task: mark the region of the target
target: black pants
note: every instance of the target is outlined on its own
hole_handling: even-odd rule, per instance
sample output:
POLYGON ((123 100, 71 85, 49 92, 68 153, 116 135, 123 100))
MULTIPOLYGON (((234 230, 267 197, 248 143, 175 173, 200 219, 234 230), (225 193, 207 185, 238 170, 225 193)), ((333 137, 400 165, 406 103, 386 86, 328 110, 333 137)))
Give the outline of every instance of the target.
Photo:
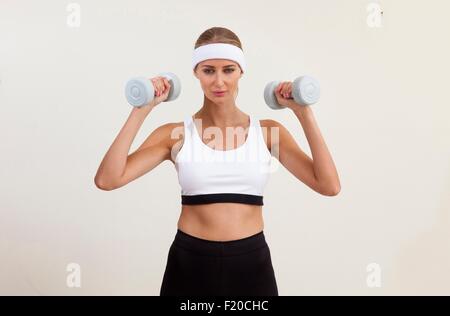
POLYGON ((178 229, 168 254, 167 263, 160 291, 161 296, 275 296, 279 296, 269 248, 262 231, 256 234, 242 239, 229 241, 214 241, 202 239, 185 233, 178 229))

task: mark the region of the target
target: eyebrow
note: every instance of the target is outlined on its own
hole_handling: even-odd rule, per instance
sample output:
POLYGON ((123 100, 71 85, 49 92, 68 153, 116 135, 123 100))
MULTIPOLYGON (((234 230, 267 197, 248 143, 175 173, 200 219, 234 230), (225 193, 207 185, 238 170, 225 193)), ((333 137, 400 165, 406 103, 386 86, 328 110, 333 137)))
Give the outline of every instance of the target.
MULTIPOLYGON (((231 64, 229 65, 223 66, 223 68, 233 67, 236 66, 231 64)), ((206 67, 215 68, 214 66, 210 65, 202 65, 202 67, 206 67)))

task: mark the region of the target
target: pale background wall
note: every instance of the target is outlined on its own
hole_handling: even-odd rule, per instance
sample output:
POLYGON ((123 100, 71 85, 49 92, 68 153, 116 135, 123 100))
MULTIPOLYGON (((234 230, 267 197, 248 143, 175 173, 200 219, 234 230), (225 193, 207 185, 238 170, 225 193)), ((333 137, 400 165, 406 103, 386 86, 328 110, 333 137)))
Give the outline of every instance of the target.
POLYGON ((162 104, 147 117, 130 150, 136 149, 153 129, 164 123, 178 121, 201 106, 203 95, 198 81, 191 73, 191 54, 196 38, 206 29, 216 25, 230 28, 241 38, 248 65, 248 74, 241 79, 237 103, 244 112, 278 120, 288 127, 302 148, 311 155, 301 126, 292 112, 269 110, 262 97, 263 88, 270 80, 292 80, 301 75, 308 74, 320 79, 322 98, 312 109, 338 169, 343 191, 336 197, 321 196, 307 187, 282 167, 272 174, 265 192, 265 234, 270 247, 280 295, 353 295, 450 294, 450 149, 448 76, 450 72, 448 32, 450 3, 444 0, 422 1, 319 0, 313 1, 127 1, 77 1, 81 9, 80 27, 70 27, 67 23, 69 1, 32 1, 1 0, 0 5, 0 120, 1 144, 0 167, 0 294, 39 295, 119 294, 158 295, 169 247, 175 234, 180 208, 180 189, 173 165, 167 161, 148 174, 115 191, 101 191, 94 186, 93 178, 103 156, 131 111, 122 93, 126 80, 135 75, 152 76, 163 71, 174 71, 182 81, 182 94, 176 101, 162 104), (68 263, 77 263, 81 268, 81 287, 67 287, 68 263), (370 15, 379 16, 371 3, 382 5, 381 27, 372 27, 370 15), (380 287, 371 287, 371 276, 381 276, 380 287), (376 273, 366 269, 376 263, 376 273))

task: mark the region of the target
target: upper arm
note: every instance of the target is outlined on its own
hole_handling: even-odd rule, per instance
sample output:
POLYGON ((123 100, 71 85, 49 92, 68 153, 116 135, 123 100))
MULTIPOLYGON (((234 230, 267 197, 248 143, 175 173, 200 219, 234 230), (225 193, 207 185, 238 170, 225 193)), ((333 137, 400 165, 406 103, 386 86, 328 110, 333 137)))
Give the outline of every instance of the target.
POLYGON ((269 119, 271 120, 267 120, 268 130, 267 136, 272 156, 278 159, 281 164, 292 174, 298 179, 304 183, 309 187, 322 195, 324 191, 315 176, 313 165, 313 161, 299 146, 287 128, 277 121, 269 119))
POLYGON ((166 160, 170 158, 170 146, 171 132, 175 123, 167 123, 156 128, 139 147, 132 154, 128 155, 125 170, 121 177, 114 183, 113 187, 118 188, 123 186, 147 173, 166 160))

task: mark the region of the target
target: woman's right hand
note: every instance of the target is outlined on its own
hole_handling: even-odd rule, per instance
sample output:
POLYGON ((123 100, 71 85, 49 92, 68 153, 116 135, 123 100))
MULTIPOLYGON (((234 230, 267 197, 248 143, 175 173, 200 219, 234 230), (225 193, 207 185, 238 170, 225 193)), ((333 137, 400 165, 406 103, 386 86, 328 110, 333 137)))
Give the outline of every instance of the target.
POLYGON ((159 76, 158 77, 150 78, 150 80, 152 83, 155 91, 155 95, 153 101, 151 102, 155 104, 153 105, 155 106, 164 101, 167 99, 170 91, 170 84, 166 77, 159 76))
POLYGON ((154 95, 155 93, 153 100, 151 101, 147 104, 137 108, 134 109, 138 111, 139 112, 146 112, 147 114, 156 106, 167 99, 170 91, 170 84, 166 77, 159 76, 158 77, 150 78, 149 79, 153 85, 154 89, 154 95))

